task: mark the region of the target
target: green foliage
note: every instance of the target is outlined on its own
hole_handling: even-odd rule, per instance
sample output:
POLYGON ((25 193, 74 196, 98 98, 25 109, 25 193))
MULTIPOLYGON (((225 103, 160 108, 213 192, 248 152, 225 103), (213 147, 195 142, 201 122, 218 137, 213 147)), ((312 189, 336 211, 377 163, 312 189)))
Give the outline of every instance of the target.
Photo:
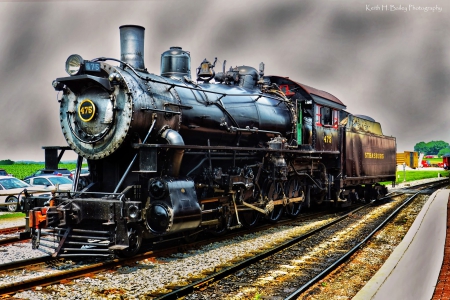
POLYGON ((441 149, 438 153, 438 157, 441 157, 446 154, 450 154, 450 148, 443 148, 445 149, 441 149))
POLYGON ((13 165, 14 163, 15 162, 9 159, 5 159, 7 160, 0 160, 0 165, 13 165))
MULTIPOLYGON (((0 169, 5 169, 8 174, 11 174, 15 177, 19 179, 23 179, 25 177, 30 175, 39 170, 44 168, 46 166, 43 164, 32 164, 16 163, 12 165, 0 165, 0 169)), ((74 163, 62 163, 58 165, 58 168, 65 168, 69 170, 76 168, 76 164, 74 163)))
POLYGON ((450 148, 450 146, 447 142, 441 141, 430 141, 432 142, 424 143, 426 142, 421 142, 417 143, 414 147, 414 151, 420 152, 425 154, 426 155, 438 155, 438 154, 441 150, 446 148, 450 148))
POLYGON ((426 153, 428 149, 425 142, 421 142, 417 143, 414 147, 414 151, 421 153, 426 153))

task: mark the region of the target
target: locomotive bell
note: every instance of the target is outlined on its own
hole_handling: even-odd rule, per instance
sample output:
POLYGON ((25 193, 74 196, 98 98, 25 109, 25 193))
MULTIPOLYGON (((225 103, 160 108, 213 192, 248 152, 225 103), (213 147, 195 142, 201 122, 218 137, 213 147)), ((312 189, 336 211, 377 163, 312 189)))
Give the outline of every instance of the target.
POLYGON ((203 78, 208 78, 212 76, 213 74, 212 67, 211 69, 211 64, 208 60, 204 59, 204 60, 201 64, 200 69, 198 73, 198 77, 203 78))
POLYGON ((217 62, 217 58, 216 56, 214 63, 212 64, 205 58, 198 69, 197 70, 197 76, 198 76, 197 80, 201 80, 207 83, 215 76, 215 72, 213 68, 215 67, 215 63, 217 62))

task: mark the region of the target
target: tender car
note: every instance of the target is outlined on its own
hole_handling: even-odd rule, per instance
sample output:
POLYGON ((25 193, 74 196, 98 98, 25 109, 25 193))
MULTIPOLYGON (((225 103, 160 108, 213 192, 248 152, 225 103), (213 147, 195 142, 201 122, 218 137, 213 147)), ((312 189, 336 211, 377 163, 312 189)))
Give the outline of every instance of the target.
MULTIPOLYGON (((24 189, 26 189, 32 192, 36 190, 44 191, 49 188, 47 188, 44 186, 40 186, 32 187, 27 183, 14 177, 8 176, 0 176, 0 203, 18 202, 22 202, 22 198, 24 189)), ((11 212, 18 211, 19 206, 16 204, 12 204, 6 206, 6 209, 11 212)), ((41 193, 37 193, 38 196, 48 196, 52 195, 48 192, 41 193)), ((4 208, 5 206, 0 206, 0 208, 4 208)))
POLYGON ((37 171, 31 175, 24 178, 24 179, 28 179, 33 177, 42 176, 61 175, 68 178, 73 180, 73 176, 71 172, 67 169, 63 169, 42 169, 37 171))
POLYGON ((52 190, 56 190, 56 186, 58 185, 58 190, 67 192, 72 190, 73 182, 73 181, 63 176, 50 175, 46 176, 39 176, 26 179, 24 181, 32 186, 44 186, 52 190))

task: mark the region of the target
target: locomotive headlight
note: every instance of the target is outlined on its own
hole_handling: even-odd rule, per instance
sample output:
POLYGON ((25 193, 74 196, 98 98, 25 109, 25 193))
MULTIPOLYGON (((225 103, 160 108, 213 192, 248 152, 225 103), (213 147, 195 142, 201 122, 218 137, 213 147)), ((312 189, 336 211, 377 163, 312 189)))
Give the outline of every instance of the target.
POLYGON ((67 60, 66 61, 66 66, 65 64, 66 72, 71 76, 76 75, 80 72, 81 68, 81 66, 84 60, 83 59, 80 55, 75 54, 70 56, 69 56, 67 60))
POLYGON ((139 215, 139 208, 137 206, 133 205, 128 208, 128 214, 130 218, 134 219, 138 217, 139 215))

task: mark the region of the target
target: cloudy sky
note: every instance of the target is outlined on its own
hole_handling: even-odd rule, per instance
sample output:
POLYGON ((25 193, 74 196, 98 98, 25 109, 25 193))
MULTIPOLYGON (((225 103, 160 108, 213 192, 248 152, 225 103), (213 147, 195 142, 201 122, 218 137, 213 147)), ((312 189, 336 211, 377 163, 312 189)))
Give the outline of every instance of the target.
POLYGON ((191 52, 193 70, 206 58, 212 61, 218 56, 218 67, 227 59, 227 66, 248 65, 257 67, 262 60, 266 65, 265 74, 287 76, 294 80, 331 93, 344 102, 351 113, 368 115, 381 123, 385 134, 397 137, 398 151, 413 150, 414 145, 419 141, 443 140, 450 143, 450 3, 446 0, 412 0, 408 1, 362 0, 318 0, 311 1, 287 0, 176 0, 130 1, 23 1, 5 2, 0 0, 0 145, 0 159, 25 160, 44 160, 43 146, 66 145, 59 126, 59 108, 56 94, 51 85, 53 79, 66 76, 64 65, 67 56, 76 53, 87 59, 103 56, 120 58, 119 25, 134 24, 145 27, 145 64, 150 72, 159 74, 160 54, 172 46, 180 46, 191 52))

